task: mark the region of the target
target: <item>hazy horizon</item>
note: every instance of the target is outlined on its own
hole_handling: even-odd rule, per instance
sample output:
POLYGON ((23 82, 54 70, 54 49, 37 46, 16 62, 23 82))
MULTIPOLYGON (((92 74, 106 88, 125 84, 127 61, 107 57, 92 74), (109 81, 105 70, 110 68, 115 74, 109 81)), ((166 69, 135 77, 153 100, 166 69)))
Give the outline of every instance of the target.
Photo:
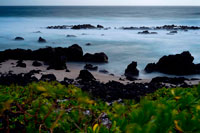
POLYGON ((135 1, 129 0, 122 0, 124 1, 118 0, 108 0, 110 1, 104 0, 82 0, 56 0, 58 1, 50 0, 28 0, 30 1, 24 0, 17 0, 19 1, 13 0, 4 0, 0 1, 0 6, 200 6, 200 1, 194 0, 184 0, 180 1, 166 0, 165 1, 161 0, 150 0, 152 1, 146 0, 135 1))

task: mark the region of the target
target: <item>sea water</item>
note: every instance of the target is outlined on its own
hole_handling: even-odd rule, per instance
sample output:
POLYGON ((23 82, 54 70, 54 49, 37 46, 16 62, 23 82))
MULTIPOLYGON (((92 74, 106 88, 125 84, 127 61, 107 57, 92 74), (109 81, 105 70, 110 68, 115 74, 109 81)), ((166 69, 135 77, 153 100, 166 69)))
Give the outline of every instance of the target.
MULTIPOLYGON (((48 46, 57 47, 59 46, 63 47, 67 47, 73 44, 78 44, 83 48, 84 52, 96 53, 97 52, 105 52, 109 58, 109 63, 99 65, 100 69, 105 69, 117 75, 122 75, 127 65, 133 61, 137 61, 140 72, 140 78, 151 78, 157 76, 163 76, 163 74, 157 73, 147 74, 143 71, 146 65, 149 63, 157 62, 163 55, 174 54, 180 53, 184 51, 190 51, 195 58, 194 63, 200 63, 200 30, 178 31, 178 34, 168 35, 169 31, 165 30, 157 30, 158 34, 153 35, 144 35, 138 34, 139 30, 123 30, 117 28, 124 26, 159 26, 175 24, 176 25, 200 26, 200 7, 169 7, 149 6, 145 7, 141 6, 103 6, 60 6, 62 7, 48 6, 2 6, 0 9, 0 50, 20 48, 29 49, 36 49, 48 46), (108 30, 103 30, 93 29, 89 30, 53 29, 46 29, 47 26, 64 25, 75 25, 78 24, 90 24, 95 25, 99 24, 105 27, 112 27, 108 30), (46 39, 48 43, 38 43, 37 41, 40 36, 46 39), (25 38, 25 41, 14 41, 13 39, 18 36, 25 38), (66 35, 74 35, 78 37, 66 37, 66 35), (85 43, 91 43, 91 46, 86 46, 85 43), (42 33, 35 33, 39 31, 42 33)), ((193 75, 192 77, 200 77, 200 75, 193 75)))

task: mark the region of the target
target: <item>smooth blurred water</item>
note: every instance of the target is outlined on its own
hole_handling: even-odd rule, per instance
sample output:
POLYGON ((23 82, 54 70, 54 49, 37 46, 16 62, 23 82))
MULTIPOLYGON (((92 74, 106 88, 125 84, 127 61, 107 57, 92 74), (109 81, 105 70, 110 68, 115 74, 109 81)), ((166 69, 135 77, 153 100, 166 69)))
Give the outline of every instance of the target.
MULTIPOLYGON (((170 31, 159 30, 157 35, 139 35, 137 30, 126 30, 114 29, 114 27, 129 26, 161 26, 166 24, 189 25, 200 26, 200 7, 109 7, 86 7, 88 6, 80 7, 69 6, 71 7, 0 7, 0 50, 11 48, 16 48, 35 49, 48 46, 57 47, 57 46, 66 47, 76 43, 80 45, 83 48, 84 52, 89 52, 93 53, 98 52, 105 52, 109 58, 109 64, 101 64, 100 67, 118 75, 123 74, 127 65, 134 61, 138 61, 138 67, 141 71, 140 78, 149 78, 160 75, 159 73, 146 74, 142 71, 148 62, 155 62, 164 55, 179 53, 186 50, 190 51, 195 58, 195 63, 200 63, 200 30, 190 31, 187 32, 181 31, 174 35, 166 35, 170 31), (73 25, 75 24, 90 24, 95 25, 100 24, 106 27, 111 27, 111 30, 64 30, 46 29, 45 27, 52 25, 73 25), (39 36, 44 37, 48 42, 45 44, 36 43, 39 36), (12 40, 17 36, 21 36, 25 38, 25 41, 16 41, 12 40), (74 38, 66 38, 67 33, 78 36, 74 38), (91 46, 86 46, 85 43, 91 43, 91 46), (41 31, 41 33, 33 33, 37 31, 41 31), (87 35, 82 35, 83 32, 87 35)), ((200 77, 200 75, 195 75, 191 77, 200 77)))

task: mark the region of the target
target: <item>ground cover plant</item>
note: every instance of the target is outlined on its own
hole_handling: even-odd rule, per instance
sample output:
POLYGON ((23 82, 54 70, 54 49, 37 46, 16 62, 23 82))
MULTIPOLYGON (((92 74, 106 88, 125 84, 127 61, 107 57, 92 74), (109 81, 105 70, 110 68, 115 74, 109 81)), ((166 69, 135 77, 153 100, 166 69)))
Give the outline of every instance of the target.
POLYGON ((39 132, 37 133, 53 132, 57 133, 64 132, 76 132, 99 133, 121 133, 119 132, 133 133, 164 132, 168 133, 179 132, 200 132, 200 86, 195 86, 191 88, 162 88, 153 93, 141 98, 140 102, 136 102, 133 100, 125 100, 125 99, 109 103, 94 99, 91 95, 72 85, 67 87, 56 82, 40 82, 38 83, 32 83, 26 86, 18 86, 14 85, 8 86, 0 86, 0 132, 25 132, 32 133, 39 132))

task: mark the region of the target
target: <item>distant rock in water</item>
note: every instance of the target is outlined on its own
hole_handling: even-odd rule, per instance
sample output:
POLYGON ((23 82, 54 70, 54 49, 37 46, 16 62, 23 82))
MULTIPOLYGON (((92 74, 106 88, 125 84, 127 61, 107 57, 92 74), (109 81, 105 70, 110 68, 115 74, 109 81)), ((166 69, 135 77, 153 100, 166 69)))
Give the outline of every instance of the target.
POLYGON ((97 28, 105 28, 101 25, 97 25, 97 28))
POLYGON ((150 32, 147 30, 140 32, 137 33, 140 34, 157 34, 157 32, 150 32))
POLYGON ((74 35, 68 35, 65 37, 77 37, 74 35))
POLYGON ((22 37, 17 37, 13 40, 20 41, 24 40, 24 38, 22 37))
POLYGON ((41 43, 46 43, 46 40, 44 38, 40 37, 39 36, 38 42, 41 43))
POLYGON ((193 63, 194 57, 192 56, 191 55, 189 51, 182 52, 184 53, 174 55, 164 56, 156 63, 151 63, 146 66, 145 71, 148 73, 155 72, 159 72, 167 74, 180 75, 184 75, 199 74, 200 72, 200 64, 195 64, 193 63))
POLYGON ((70 29, 95 29, 96 27, 90 24, 85 24, 81 25, 75 25, 70 29))
POLYGON ((93 45, 91 43, 87 43, 84 45, 88 46, 93 45))
POLYGON ((102 53, 97 53, 93 54, 87 53, 83 56, 83 60, 86 62, 98 62, 107 63, 108 61, 108 57, 105 53, 101 52, 102 53))
POLYGON ((140 75, 139 74, 139 70, 137 68, 137 62, 133 61, 132 63, 128 65, 125 71, 125 76, 128 78, 132 77, 140 75))

